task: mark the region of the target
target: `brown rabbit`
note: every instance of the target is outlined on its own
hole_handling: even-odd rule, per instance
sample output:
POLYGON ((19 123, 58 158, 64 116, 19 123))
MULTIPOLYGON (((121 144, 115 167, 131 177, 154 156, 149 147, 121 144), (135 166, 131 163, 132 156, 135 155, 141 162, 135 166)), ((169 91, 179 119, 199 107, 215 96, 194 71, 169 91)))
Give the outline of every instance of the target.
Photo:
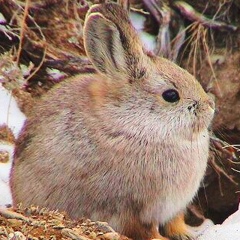
POLYGON ((188 203, 192 200, 198 189, 206 168, 209 146, 209 137, 208 128, 213 116, 214 104, 194 77, 168 60, 150 55, 143 47, 136 32, 130 23, 127 12, 116 4, 93 5, 87 14, 84 31, 84 39, 87 55, 99 73, 82 75, 67 80, 48 92, 33 110, 33 114, 27 122, 17 143, 13 168, 11 174, 11 186, 15 205, 21 202, 25 205, 32 204, 66 211, 73 218, 87 217, 96 220, 108 221, 116 230, 136 240, 156 238, 165 239, 157 231, 159 225, 165 226, 166 235, 170 237, 189 238, 189 233, 183 219, 183 213, 188 203))

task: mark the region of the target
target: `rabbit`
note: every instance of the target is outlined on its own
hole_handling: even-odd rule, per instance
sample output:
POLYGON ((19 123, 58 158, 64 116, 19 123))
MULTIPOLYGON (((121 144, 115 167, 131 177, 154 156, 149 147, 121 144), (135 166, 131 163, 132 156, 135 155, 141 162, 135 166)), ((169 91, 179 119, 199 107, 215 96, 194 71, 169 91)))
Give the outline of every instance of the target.
POLYGON ((21 202, 25 206, 36 205, 66 212, 73 219, 85 217, 95 220, 107 221, 115 230, 135 240, 180 238, 191 237, 184 219, 184 211, 196 194, 206 169, 209 149, 209 129, 214 113, 214 102, 207 94, 193 76, 175 64, 163 58, 155 56, 146 50, 142 44, 136 31, 130 23, 128 12, 115 3, 104 3, 92 6, 87 13, 84 26, 84 42, 86 53, 98 73, 79 75, 66 80, 49 90, 35 106, 31 115, 25 124, 20 136, 17 140, 10 180, 14 206, 21 202), (164 226, 165 237, 159 233, 158 226, 164 226))

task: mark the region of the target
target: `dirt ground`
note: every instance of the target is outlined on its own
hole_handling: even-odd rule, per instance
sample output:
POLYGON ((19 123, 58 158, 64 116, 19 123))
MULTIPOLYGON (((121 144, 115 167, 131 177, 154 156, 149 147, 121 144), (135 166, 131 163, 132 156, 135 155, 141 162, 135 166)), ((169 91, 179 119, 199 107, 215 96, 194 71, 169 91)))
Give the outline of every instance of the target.
MULTIPOLYGON (((158 7, 153 10, 148 1, 133 0, 131 4, 132 11, 145 14, 146 19, 144 31, 160 36, 163 24, 167 18, 170 34, 170 50, 156 51, 165 45, 158 40, 155 53, 170 58, 196 76, 206 91, 215 98, 216 112, 212 126, 211 151, 208 168, 204 182, 194 203, 189 209, 190 222, 194 223, 196 219, 203 219, 203 215, 211 219, 216 223, 220 223, 237 209, 239 202, 240 164, 239 155, 240 133, 240 16, 240 0, 189 1, 154 1, 158 7), (184 35, 178 34, 182 26, 185 30, 184 35), (188 7, 187 2, 194 8, 188 7)), ((7 89, 11 90, 18 101, 20 107, 27 116, 31 113, 31 106, 50 88, 70 76, 87 72, 91 74, 94 70, 85 54, 82 37, 82 29, 85 15, 90 5, 102 1, 50 0, 38 0, 26 1, 0 0, 0 13, 5 17, 0 22, 0 76, 4 76, 0 80, 7 89)), ((11 136, 12 142, 12 136, 9 132, 6 136, 11 136)))
POLYGON ((55 240, 59 239, 66 240, 89 240, 93 239, 100 240, 129 240, 124 236, 122 236, 115 232, 107 223, 103 222, 93 222, 88 219, 81 219, 77 221, 73 221, 68 218, 65 214, 54 211, 49 211, 46 209, 40 209, 36 207, 22 208, 20 205, 19 208, 14 211, 0 209, 0 236, 1 240, 24 240, 28 239, 35 240, 55 240), (26 235, 29 238, 25 238, 26 235))

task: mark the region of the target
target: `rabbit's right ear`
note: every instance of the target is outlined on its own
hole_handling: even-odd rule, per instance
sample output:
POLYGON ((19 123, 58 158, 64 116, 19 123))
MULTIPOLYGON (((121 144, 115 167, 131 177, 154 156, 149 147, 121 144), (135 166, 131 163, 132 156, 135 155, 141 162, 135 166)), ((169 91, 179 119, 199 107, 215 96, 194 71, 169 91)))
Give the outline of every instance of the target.
POLYGON ((126 11, 116 4, 104 4, 100 5, 94 5, 89 11, 85 21, 84 34, 84 42, 86 51, 89 58, 99 72, 118 78, 121 77, 133 81, 142 78, 145 74, 147 69, 144 62, 146 58, 141 42, 135 30, 132 26, 128 17, 127 11, 126 11))

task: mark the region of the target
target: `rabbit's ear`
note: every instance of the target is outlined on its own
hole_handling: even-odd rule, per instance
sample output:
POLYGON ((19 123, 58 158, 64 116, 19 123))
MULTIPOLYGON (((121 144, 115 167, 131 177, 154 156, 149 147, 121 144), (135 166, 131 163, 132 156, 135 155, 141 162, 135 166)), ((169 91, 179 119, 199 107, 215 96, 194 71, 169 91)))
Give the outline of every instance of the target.
POLYGON ((145 75, 146 71, 145 61, 147 57, 144 52, 141 42, 135 30, 131 24, 126 11, 116 4, 103 4, 101 5, 96 5, 90 9, 86 18, 84 30, 84 38, 85 48, 88 56, 98 71, 104 74, 110 75, 112 77, 124 77, 130 81, 141 78, 145 75))

